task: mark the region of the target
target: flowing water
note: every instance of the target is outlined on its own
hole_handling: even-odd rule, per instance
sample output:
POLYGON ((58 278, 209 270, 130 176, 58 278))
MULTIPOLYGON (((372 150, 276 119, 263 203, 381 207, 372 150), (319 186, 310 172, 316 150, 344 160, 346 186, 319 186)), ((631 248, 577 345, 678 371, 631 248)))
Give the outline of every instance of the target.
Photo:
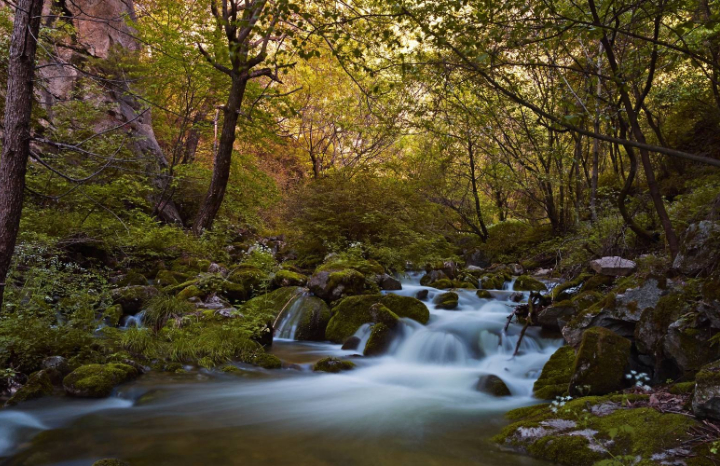
POLYGON ((417 285, 417 276, 406 280, 398 294, 413 296, 421 289, 429 289, 430 322, 425 326, 404 318, 388 355, 377 358, 355 358, 357 369, 339 374, 312 373, 311 364, 326 356, 349 356, 362 351, 369 335, 369 325, 358 330, 360 349, 346 352, 339 345, 292 341, 297 323, 292 309, 287 310, 272 351, 290 365, 289 369, 270 371, 247 367, 238 375, 201 370, 182 375, 150 374, 119 388, 116 398, 97 400, 44 399, 26 404, 20 409, 0 410, 0 463, 11 465, 89 465, 103 457, 120 457, 134 465, 444 465, 539 465, 543 463, 503 451, 488 439, 507 424, 502 415, 508 410, 533 403, 532 385, 546 361, 562 342, 542 337, 530 328, 516 357, 512 357, 521 329, 514 324, 503 332, 512 304, 510 290, 493 291, 493 300, 478 299, 472 290, 460 290, 460 307, 453 311, 437 310, 430 302, 441 291, 417 285), (476 391, 478 377, 490 373, 504 379, 513 396, 499 399, 476 391))

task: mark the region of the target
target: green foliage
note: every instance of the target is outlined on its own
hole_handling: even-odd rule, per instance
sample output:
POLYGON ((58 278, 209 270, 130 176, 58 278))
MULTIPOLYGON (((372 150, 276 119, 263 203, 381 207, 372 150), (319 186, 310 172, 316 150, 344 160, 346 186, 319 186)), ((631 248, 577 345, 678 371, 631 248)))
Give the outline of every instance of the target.
POLYGON ((160 294, 150 299, 146 304, 144 320, 149 325, 157 332, 163 326, 171 316, 176 316, 180 317, 195 310, 195 308, 192 304, 177 296, 160 294))

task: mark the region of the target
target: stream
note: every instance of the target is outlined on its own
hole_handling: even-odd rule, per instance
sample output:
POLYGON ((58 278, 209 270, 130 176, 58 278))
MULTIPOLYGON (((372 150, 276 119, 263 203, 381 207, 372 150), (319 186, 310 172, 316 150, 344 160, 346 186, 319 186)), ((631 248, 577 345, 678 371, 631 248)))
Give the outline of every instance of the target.
MULTIPOLYGON (((441 291, 419 285, 419 276, 405 278, 402 290, 393 293, 414 297, 420 289, 429 289, 430 322, 425 326, 405 318, 386 357, 352 359, 358 368, 340 374, 312 373, 312 364, 326 356, 348 357, 363 350, 343 351, 338 344, 293 341, 293 320, 291 314, 277 330, 272 352, 293 368, 272 371, 241 365, 237 375, 203 370, 174 375, 150 373, 118 389, 115 397, 101 400, 43 399, 26 403, 19 408, 0 410, 0 465, 69 465, 88 466, 100 458, 120 457, 134 466, 156 465, 468 465, 541 465, 545 463, 504 451, 489 440, 507 424, 503 412, 537 402, 531 397, 533 384, 543 366, 562 341, 542 337, 535 327, 528 329, 518 356, 512 358, 521 328, 514 323, 502 333, 512 306, 510 290, 491 291, 494 299, 479 299, 473 290, 459 290, 459 309, 451 311, 435 309, 431 299, 441 291), (497 374, 507 385, 513 396, 498 398, 476 391, 477 379, 484 374, 497 374)), ((356 333, 364 346, 369 329, 365 326, 356 333)))

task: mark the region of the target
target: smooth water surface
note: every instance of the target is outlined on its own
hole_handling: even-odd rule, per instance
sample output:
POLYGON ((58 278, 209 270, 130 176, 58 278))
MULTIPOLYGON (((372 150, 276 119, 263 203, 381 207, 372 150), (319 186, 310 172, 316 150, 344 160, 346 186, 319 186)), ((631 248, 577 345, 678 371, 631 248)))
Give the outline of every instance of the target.
MULTIPOLYGON (((441 291, 419 286, 416 277, 406 280, 398 294, 413 296, 421 289, 428 289, 431 319, 427 327, 404 318, 388 355, 380 358, 355 358, 357 369, 341 374, 312 373, 310 366, 325 356, 350 356, 361 352, 370 328, 364 326, 356 334, 362 341, 358 351, 344 351, 338 345, 277 339, 272 351, 292 367, 277 372, 245 367, 241 375, 202 371, 183 375, 151 374, 118 389, 117 397, 104 400, 47 399, 27 404, 18 409, 0 411, 0 455, 8 465, 90 465, 99 458, 120 457, 135 466, 148 465, 460 465, 539 465, 544 463, 505 452, 488 440, 506 424, 502 415, 507 410, 532 403, 532 385, 549 356, 561 345, 559 340, 545 339, 530 329, 522 343, 520 354, 513 358, 520 328, 515 325, 502 332, 513 304, 508 301, 511 291, 495 291, 493 300, 478 299, 472 290, 460 290, 460 307, 453 311, 435 310, 431 298, 441 291), (500 399, 479 392, 474 388, 482 374, 495 374, 504 380, 514 396, 500 399)), ((290 311, 278 336, 293 337, 295 324, 290 311)))

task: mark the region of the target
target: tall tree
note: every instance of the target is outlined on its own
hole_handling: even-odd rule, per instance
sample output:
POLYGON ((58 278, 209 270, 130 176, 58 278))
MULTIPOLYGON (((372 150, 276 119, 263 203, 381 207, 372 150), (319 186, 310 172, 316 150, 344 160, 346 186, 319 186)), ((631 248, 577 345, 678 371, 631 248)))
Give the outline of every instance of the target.
POLYGON ((11 262, 17 238, 22 210, 28 158, 30 154, 30 128, 33 99, 33 84, 35 72, 35 63, 43 0, 19 0, 16 4, 13 34, 11 40, 4 124, 4 136, 0 166, 0 308, 1 310, 6 278, 11 262))

